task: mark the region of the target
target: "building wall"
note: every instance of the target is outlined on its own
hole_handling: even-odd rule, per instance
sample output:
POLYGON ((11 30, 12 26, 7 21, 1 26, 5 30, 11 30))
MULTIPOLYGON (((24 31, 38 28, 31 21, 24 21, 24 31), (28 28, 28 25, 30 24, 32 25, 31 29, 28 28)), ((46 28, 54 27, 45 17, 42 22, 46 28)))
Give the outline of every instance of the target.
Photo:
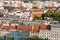
POLYGON ((31 33, 33 32, 30 32, 30 36, 29 37, 39 36, 39 33, 35 32, 31 33))
POLYGON ((41 16, 44 12, 45 11, 39 10, 33 10, 32 13, 33 16, 41 16))
POLYGON ((29 35, 29 31, 20 32, 16 31, 12 32, 14 31, 0 31, 0 38, 1 36, 3 40, 4 39, 7 37, 12 37, 13 39, 14 40, 19 40, 17 39, 21 40, 24 40, 25 37, 26 39, 29 35), (4 37, 4 38, 3 39, 3 37, 4 37))
POLYGON ((47 38, 51 40, 60 40, 60 30, 59 32, 60 28, 51 28, 51 30, 40 30, 39 35, 39 37, 43 38, 47 38))

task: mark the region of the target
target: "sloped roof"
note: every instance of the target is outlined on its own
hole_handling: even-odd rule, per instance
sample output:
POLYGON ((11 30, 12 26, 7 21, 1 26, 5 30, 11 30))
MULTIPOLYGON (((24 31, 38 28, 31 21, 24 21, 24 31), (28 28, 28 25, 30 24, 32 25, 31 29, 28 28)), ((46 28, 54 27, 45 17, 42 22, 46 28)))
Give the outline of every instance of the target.
POLYGON ((0 27, 2 28, 0 29, 4 30, 8 30, 9 28, 9 26, 4 25, 0 27))
POLYGON ((32 13, 34 15, 39 15, 44 13, 44 11, 42 10, 33 10, 32 13))
POLYGON ((39 26, 38 25, 34 25, 32 28, 31 32, 38 32, 39 30, 39 26))
POLYGON ((18 26, 18 30, 25 31, 31 30, 31 26, 18 26))
POLYGON ((22 9, 24 10, 20 10, 23 12, 30 12, 32 10, 22 9))
POLYGON ((41 26, 40 24, 40 29, 43 30, 45 30, 48 25, 44 24, 42 24, 41 26))
POLYGON ((13 29, 13 30, 17 28, 14 26, 9 26, 9 29, 13 29))

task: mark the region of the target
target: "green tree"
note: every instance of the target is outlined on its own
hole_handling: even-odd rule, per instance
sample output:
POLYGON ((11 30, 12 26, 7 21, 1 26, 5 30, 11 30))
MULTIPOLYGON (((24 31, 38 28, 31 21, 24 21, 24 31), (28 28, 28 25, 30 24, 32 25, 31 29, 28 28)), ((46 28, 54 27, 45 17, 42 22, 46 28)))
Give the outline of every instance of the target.
POLYGON ((13 40, 13 38, 9 37, 7 37, 3 40, 13 40))
POLYGON ((33 21, 40 20, 42 20, 42 17, 34 16, 33 21))
POLYGON ((35 1, 33 0, 28 0, 31 1, 35 1))
POLYGON ((25 3, 28 3, 30 1, 28 0, 24 0, 25 3))
POLYGON ((25 40, 48 40, 48 38, 43 39, 45 38, 34 37, 30 37, 25 40))
POLYGON ((54 14, 55 17, 54 18, 55 20, 59 20, 60 18, 60 11, 56 11, 54 14))
POLYGON ((43 39, 46 40, 48 40, 48 38, 43 39))
POLYGON ((23 21, 18 25, 25 25, 23 21))
POLYGON ((52 11, 49 9, 45 14, 45 16, 50 17, 51 17, 52 14, 53 16, 53 11, 52 11))

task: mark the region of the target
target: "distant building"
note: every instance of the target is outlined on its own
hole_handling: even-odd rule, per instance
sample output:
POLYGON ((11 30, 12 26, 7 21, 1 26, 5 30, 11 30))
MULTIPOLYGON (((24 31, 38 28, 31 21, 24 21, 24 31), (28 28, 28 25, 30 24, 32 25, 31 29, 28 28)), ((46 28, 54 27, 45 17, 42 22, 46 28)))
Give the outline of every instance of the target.
MULTIPOLYGON (((43 38, 47 38, 51 40, 60 40, 60 30, 59 32, 60 28, 59 26, 51 26, 51 30, 40 30, 39 35, 39 37, 43 38)), ((57 25, 58 25, 58 24, 57 23, 57 25)))
POLYGON ((47 24, 44 25, 44 24, 39 27, 37 26, 38 27, 34 26, 33 29, 34 27, 33 32, 30 32, 30 37, 35 36, 37 36, 41 38, 48 38, 50 40, 60 40, 60 25, 58 24, 52 24, 49 26, 45 25, 47 24), (38 28, 39 30, 39 31, 37 30, 38 28), (41 29, 39 29, 39 28, 40 28, 41 29), (48 28, 48 29, 47 30, 47 28, 48 28))
POLYGON ((0 10, 3 9, 4 9, 4 2, 1 0, 0 1, 0 10))
POLYGON ((31 9, 32 7, 32 3, 23 3, 23 7, 26 8, 31 9))
POLYGON ((27 21, 32 21, 32 13, 30 9, 23 9, 22 11, 23 13, 21 17, 20 16, 20 20, 27 21))
POLYGON ((42 16, 43 13, 44 15, 44 11, 42 10, 32 10, 32 13, 33 17, 36 16, 42 16))

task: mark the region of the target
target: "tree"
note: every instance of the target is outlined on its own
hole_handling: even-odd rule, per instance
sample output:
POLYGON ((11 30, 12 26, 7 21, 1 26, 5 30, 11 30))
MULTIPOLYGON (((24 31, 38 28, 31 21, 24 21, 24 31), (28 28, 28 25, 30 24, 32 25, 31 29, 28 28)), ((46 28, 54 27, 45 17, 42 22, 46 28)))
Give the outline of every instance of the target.
POLYGON ((55 17, 54 18, 55 20, 59 20, 60 18, 60 11, 56 11, 54 14, 55 17))
POLYGON ((13 38, 9 37, 7 37, 3 40, 13 40, 13 38))
POLYGON ((28 0, 24 0, 25 3, 28 3, 30 1, 28 0))
POLYGON ((33 21, 40 20, 42 19, 42 17, 34 16, 33 21))
POLYGON ((34 37, 30 37, 24 40, 48 40, 48 38, 43 39, 45 38, 34 37))
POLYGON ((53 16, 53 11, 52 11, 49 9, 44 15, 47 17, 53 17, 52 14, 53 16))
POLYGON ((44 14, 41 16, 44 21, 45 14, 44 14))
POLYGON ((22 21, 20 25, 25 25, 23 21, 22 21))
POLYGON ((48 40, 48 38, 43 39, 46 40, 48 40))
POLYGON ((35 0, 28 0, 32 2, 33 1, 35 0))

